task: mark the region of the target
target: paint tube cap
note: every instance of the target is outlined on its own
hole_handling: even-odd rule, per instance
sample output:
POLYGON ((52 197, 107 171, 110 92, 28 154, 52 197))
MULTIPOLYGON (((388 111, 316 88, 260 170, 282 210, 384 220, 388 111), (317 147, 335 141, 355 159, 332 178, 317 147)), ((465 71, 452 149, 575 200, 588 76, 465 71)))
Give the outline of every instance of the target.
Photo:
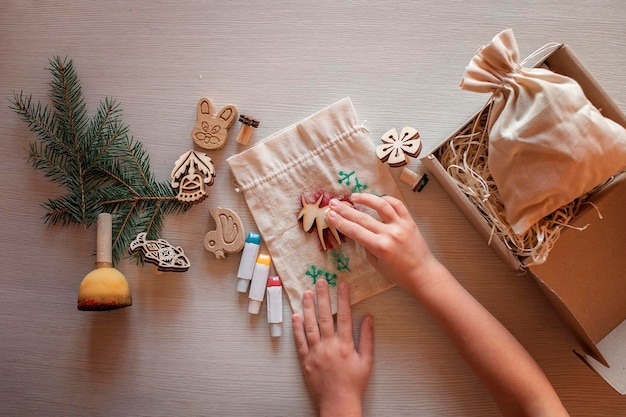
POLYGON ((249 283, 250 285, 250 281, 251 280, 239 278, 237 282, 237 287, 236 287, 238 292, 245 293, 248 291, 249 283))
POLYGON ((282 323, 270 323, 270 333, 271 337, 280 337, 282 334, 282 323))
POLYGON ((249 301, 248 312, 251 314, 259 314, 261 307, 261 302, 256 300, 251 300, 249 301))

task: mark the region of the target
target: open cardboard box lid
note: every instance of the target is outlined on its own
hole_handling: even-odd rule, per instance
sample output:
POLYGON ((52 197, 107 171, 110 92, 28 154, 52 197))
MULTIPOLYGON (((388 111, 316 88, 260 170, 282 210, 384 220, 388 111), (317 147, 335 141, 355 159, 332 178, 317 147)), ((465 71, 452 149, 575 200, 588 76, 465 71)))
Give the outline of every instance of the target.
POLYGON ((582 231, 565 228, 556 242, 545 263, 528 267, 539 284, 562 317, 576 333, 584 352, 580 356, 605 377, 611 375, 614 380, 609 381, 621 394, 626 394, 626 208, 626 174, 614 179, 606 188, 590 197, 591 204, 570 223, 574 227, 586 228, 582 231))
MULTIPOLYGON (((544 264, 528 267, 543 291, 580 342, 583 351, 576 353, 622 395, 626 394, 626 208, 626 175, 621 175, 595 194, 589 199, 597 208, 591 205, 574 219, 572 225, 587 228, 583 231, 565 228, 544 264)), ((544 65, 551 70, 570 77, 579 83, 588 99, 607 117, 626 127, 626 116, 577 59, 569 46, 561 44, 554 44, 535 53, 524 65, 528 67, 544 65)), ((482 108, 460 128, 421 160, 471 222, 502 259, 514 269, 525 269, 527 260, 515 256, 500 239, 491 235, 491 228, 482 214, 453 181, 437 158, 439 150, 482 113, 482 108)))

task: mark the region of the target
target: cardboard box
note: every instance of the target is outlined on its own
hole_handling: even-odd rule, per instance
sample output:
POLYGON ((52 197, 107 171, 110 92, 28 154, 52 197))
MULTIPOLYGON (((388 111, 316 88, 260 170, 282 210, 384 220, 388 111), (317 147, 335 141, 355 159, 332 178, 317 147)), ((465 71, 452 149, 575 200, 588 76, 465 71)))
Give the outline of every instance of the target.
MULTIPOLYGON (((626 394, 626 212, 626 175, 618 176, 589 197, 598 210, 590 204, 578 213, 571 223, 575 226, 586 227, 583 231, 564 228, 544 264, 528 266, 528 260, 515 255, 500 238, 492 235, 492 229, 485 217, 477 207, 461 190, 448 174, 438 158, 443 148, 462 131, 475 122, 483 112, 484 107, 449 137, 421 160, 424 165, 438 181, 494 250, 514 269, 528 269, 555 308, 579 341, 581 350, 574 352, 589 365, 622 395, 626 394)), ((607 117, 626 127, 626 116, 602 89, 578 60, 568 46, 562 44, 543 50, 542 56, 535 56, 532 63, 527 62, 525 66, 544 66, 553 71, 571 77, 580 84, 588 99, 607 117)))

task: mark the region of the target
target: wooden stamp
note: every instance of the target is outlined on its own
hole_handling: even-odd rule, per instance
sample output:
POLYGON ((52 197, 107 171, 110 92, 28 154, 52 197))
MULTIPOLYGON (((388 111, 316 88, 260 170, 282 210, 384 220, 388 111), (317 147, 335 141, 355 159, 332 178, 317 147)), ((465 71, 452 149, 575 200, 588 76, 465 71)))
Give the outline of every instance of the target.
POLYGON ((316 224, 318 237, 324 251, 328 250, 324 238, 324 230, 328 229, 338 245, 341 245, 341 241, 337 230, 332 226, 328 225, 325 219, 326 214, 330 209, 328 206, 320 207, 324 195, 320 195, 318 199, 313 203, 309 203, 308 204, 303 194, 301 197, 302 208, 298 215, 298 220, 302 219, 303 223, 303 228, 305 232, 310 231, 314 223, 316 224))
POLYGON ((138 234, 136 238, 130 245, 130 253, 134 253, 141 250, 146 261, 155 264, 159 271, 164 271, 183 272, 188 270, 190 266, 190 261, 185 255, 183 249, 179 246, 175 247, 163 239, 153 240, 146 240, 147 233, 143 232, 138 234))
POLYGON ((422 146, 418 131, 414 128, 408 126, 404 127, 399 135, 394 127, 381 136, 383 144, 376 146, 376 155, 382 162, 386 162, 393 167, 399 167, 407 164, 409 157, 417 157, 421 150, 422 146))
POLYGON ((220 110, 219 114, 215 113, 214 105, 210 98, 206 97, 202 97, 197 104, 197 121, 191 133, 192 139, 196 145, 202 148, 210 150, 219 149, 225 145, 228 130, 235 121, 237 114, 237 108, 233 105, 226 105, 220 110))
POLYGON ((411 186, 412 191, 421 192, 428 182, 429 178, 426 173, 420 176, 416 173, 407 168, 404 168, 400 176, 400 180, 411 186))
POLYGON ((246 235, 243 223, 238 215, 233 211, 227 208, 215 207, 209 210, 210 214, 216 222, 217 229, 208 232, 204 238, 204 246, 206 250, 212 253, 219 259, 224 259, 227 253, 235 253, 241 251, 244 247, 246 235))
POLYGON ((213 184, 215 175, 215 169, 211 158, 203 153, 190 150, 179 157, 171 174, 171 185, 173 189, 178 189, 177 199, 184 202, 195 203, 199 203, 208 197, 206 189, 213 184))
POLYGON ((239 143, 246 145, 249 141, 254 129, 258 128, 260 123, 258 120, 246 115, 240 115, 239 120, 242 124, 236 140, 239 143))
POLYGON ((108 213, 100 213, 97 218, 96 268, 84 277, 79 287, 77 309, 85 311, 102 311, 118 309, 132 305, 132 297, 127 280, 122 273, 112 266, 112 216, 108 213))

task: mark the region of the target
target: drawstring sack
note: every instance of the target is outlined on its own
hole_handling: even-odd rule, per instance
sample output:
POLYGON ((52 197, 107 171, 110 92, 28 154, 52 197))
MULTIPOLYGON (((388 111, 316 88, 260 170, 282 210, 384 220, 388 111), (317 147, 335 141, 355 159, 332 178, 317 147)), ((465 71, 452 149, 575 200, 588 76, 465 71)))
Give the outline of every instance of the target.
POLYGON ((492 93, 491 111, 487 123, 489 138, 488 166, 503 202, 506 220, 516 234, 522 234, 539 220, 575 199, 582 196, 626 168, 626 130, 620 125, 602 115, 585 96, 579 84, 570 78, 542 68, 525 68, 520 65, 518 47, 511 29, 502 32, 476 54, 467 67, 461 83, 461 89, 482 93, 492 93))
MULTIPOLYGON (((392 196, 402 199, 398 188, 389 170, 378 158, 366 128, 359 122, 351 100, 346 98, 307 118, 279 132, 253 147, 228 159, 228 163, 271 255, 274 266, 281 279, 293 311, 302 313, 302 294, 308 289, 313 289, 316 281, 322 277, 328 281, 331 294, 332 310, 336 313, 336 290, 339 282, 344 281, 350 285, 352 303, 356 303, 393 286, 368 263, 364 248, 352 240, 339 235, 340 245, 332 230, 323 227, 323 214, 308 232, 304 231, 315 218, 308 213, 303 216, 302 207, 307 205, 324 207, 332 197, 347 200, 352 192, 372 193, 392 196), (317 232, 322 225, 322 241, 317 232)), ((363 207, 356 207, 377 217, 376 213, 363 207)))

